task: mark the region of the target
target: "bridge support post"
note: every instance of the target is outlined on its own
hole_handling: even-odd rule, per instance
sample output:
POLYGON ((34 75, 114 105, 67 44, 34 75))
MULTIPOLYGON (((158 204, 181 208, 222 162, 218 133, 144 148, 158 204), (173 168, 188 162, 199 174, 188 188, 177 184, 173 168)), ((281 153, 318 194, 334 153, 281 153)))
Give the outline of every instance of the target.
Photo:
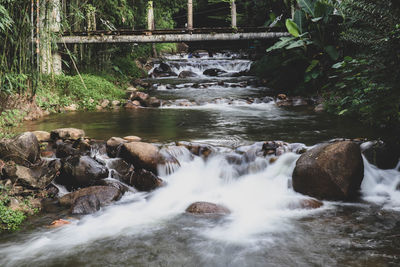
POLYGON ((54 35, 60 31, 61 15, 60 13, 61 9, 60 0, 49 0, 47 8, 44 3, 41 7, 40 22, 41 33, 40 38, 41 38, 42 46, 40 51, 41 63, 40 69, 41 73, 46 74, 62 74, 62 61, 61 56, 58 52, 56 48, 53 49, 52 44, 52 39, 56 37, 52 35, 54 35), (46 17, 48 18, 46 22, 46 17))
POLYGON ((188 10, 187 25, 187 29, 189 30, 193 30, 193 0, 188 0, 188 10))
POLYGON ((154 18, 154 14, 153 1, 148 1, 147 14, 147 21, 148 27, 146 28, 150 31, 153 31, 155 27, 154 18))
POLYGON ((233 28, 237 28, 237 13, 235 0, 231 0, 231 27, 233 28))

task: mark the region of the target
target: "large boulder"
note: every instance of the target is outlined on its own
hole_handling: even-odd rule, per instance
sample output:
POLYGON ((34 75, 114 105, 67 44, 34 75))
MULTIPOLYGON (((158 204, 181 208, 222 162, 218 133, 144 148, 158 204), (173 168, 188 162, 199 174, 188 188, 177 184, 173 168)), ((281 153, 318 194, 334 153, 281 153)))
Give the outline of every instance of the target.
POLYGON ((135 187, 137 190, 142 191, 151 191, 163 185, 163 181, 153 173, 149 171, 142 169, 139 170, 135 171, 132 175, 128 176, 125 176, 124 182, 125 182, 130 185, 135 187))
POLYGON ((65 195, 59 199, 60 204, 66 206, 71 206, 71 212, 74 214, 89 214, 98 211, 101 207, 111 203, 118 200, 122 197, 123 193, 121 190, 113 186, 93 186, 81 189, 65 195))
POLYGON ((192 204, 186 209, 186 212, 194 214, 213 214, 226 215, 231 213, 229 209, 223 206, 208 202, 196 202, 192 204))
POLYGON ((109 172, 107 168, 99 163, 95 160, 88 156, 84 156, 80 157, 78 156, 66 158, 63 162, 63 166, 61 175, 57 178, 57 182, 69 188, 75 188, 96 185, 98 181, 108 177, 109 172))
POLYGON ((157 174, 157 165, 162 162, 162 158, 157 147, 151 144, 142 142, 132 142, 128 143, 124 143, 121 148, 120 153, 120 157, 128 162, 134 164, 135 168, 142 169, 146 169, 151 171, 157 174))
POLYGON ((37 138, 39 142, 46 142, 50 140, 50 133, 45 131, 34 131, 33 133, 37 138))
POLYGON ((45 189, 59 174, 61 168, 61 164, 59 160, 53 160, 49 161, 43 161, 36 165, 32 166, 29 168, 19 165, 18 165, 13 162, 7 162, 3 168, 3 172, 5 177, 10 180, 16 185, 20 185, 26 188, 33 189, 45 189))
POLYGON ((85 135, 85 134, 84 130, 73 128, 59 128, 61 129, 56 129, 52 131, 51 130, 50 136, 51 134, 51 139, 54 140, 60 139, 67 140, 65 139, 77 140, 84 137, 85 135))
POLYGON ((293 187, 295 191, 307 195, 320 199, 335 200, 348 200, 357 197, 360 186, 364 176, 364 166, 359 145, 349 141, 343 141, 330 144, 326 144, 320 145, 304 153, 297 162, 293 174, 293 187))
POLYGON ((152 76, 155 77, 164 77, 177 76, 177 74, 176 73, 172 71, 171 67, 167 64, 162 62, 158 67, 154 68, 153 73, 152 71, 152 76))
POLYGON ((40 157, 40 148, 39 143, 37 137, 32 132, 26 132, 19 135, 12 139, 0 139, 0 159, 7 161, 13 161, 18 164, 25 166, 29 166, 39 161, 40 157))
POLYGON ((226 71, 216 68, 211 68, 213 69, 208 69, 203 72, 203 75, 210 76, 214 76, 212 77, 218 76, 222 74, 226 73, 226 71))

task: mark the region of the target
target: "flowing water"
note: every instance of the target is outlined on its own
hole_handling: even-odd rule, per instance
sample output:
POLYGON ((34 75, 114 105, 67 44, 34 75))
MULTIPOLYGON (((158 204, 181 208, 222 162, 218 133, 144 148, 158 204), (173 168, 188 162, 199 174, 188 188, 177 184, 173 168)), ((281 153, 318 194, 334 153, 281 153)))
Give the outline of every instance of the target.
MULTIPOLYGON (((282 108, 266 97, 275 93, 266 88, 255 86, 251 77, 234 75, 249 69, 251 61, 221 54, 213 58, 189 59, 177 56, 167 58, 176 74, 188 69, 199 76, 187 79, 165 78, 152 80, 155 85, 151 94, 165 100, 163 108, 112 112, 99 112, 55 115, 25 126, 29 130, 48 130, 60 127, 73 127, 84 128, 89 136, 100 139, 106 139, 112 136, 139 135, 147 141, 163 144, 165 151, 176 156, 182 166, 171 173, 160 167, 161 176, 167 185, 151 193, 127 192, 120 201, 102 209, 95 214, 73 219, 72 224, 58 229, 50 229, 40 226, 66 213, 58 211, 50 215, 40 215, 21 231, 1 236, 0 247, 0 266, 266 266, 397 266, 400 262, 400 191, 396 190, 400 183, 400 173, 396 170, 379 170, 365 160, 365 176, 361 189, 362 199, 357 203, 325 202, 323 207, 315 210, 303 209, 295 204, 307 197, 293 191, 290 185, 292 172, 299 155, 291 152, 284 153, 276 162, 270 164, 269 157, 257 156, 262 144, 257 141, 282 140, 292 143, 286 146, 288 151, 335 138, 375 137, 377 133, 354 122, 335 119, 326 115, 319 115, 304 107, 282 108), (185 213, 186 208, 195 201, 207 201, 224 205, 232 211, 228 216, 195 216, 185 213), (186 148, 173 146, 170 142, 183 140, 212 145, 214 152, 207 160, 193 156, 186 148), (211 67, 227 71, 220 77, 205 77, 202 72, 211 67)), ((103 155, 96 155, 109 164, 112 160, 103 155)))

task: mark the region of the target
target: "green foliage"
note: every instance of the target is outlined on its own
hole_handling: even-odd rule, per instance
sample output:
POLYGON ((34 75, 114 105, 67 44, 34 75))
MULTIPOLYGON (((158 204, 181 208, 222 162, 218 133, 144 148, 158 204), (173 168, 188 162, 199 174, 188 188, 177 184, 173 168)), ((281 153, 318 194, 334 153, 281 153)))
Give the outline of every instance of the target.
POLYGON ((0 188, 0 231, 5 230, 17 230, 22 223, 25 219, 26 217, 22 211, 15 211, 9 208, 8 206, 10 199, 7 192, 4 188, 0 188))
POLYGON ((286 19, 286 28, 292 37, 281 37, 279 41, 267 49, 268 57, 271 63, 269 67, 264 70, 268 73, 263 76, 273 83, 270 85, 276 88, 299 93, 308 94, 316 92, 323 86, 326 81, 330 67, 339 56, 337 48, 338 44, 337 36, 339 19, 334 14, 334 4, 328 1, 316 0, 302 0, 297 2, 301 8, 295 12, 294 19, 286 19), (286 81, 288 76, 291 77, 290 81, 286 81), (281 61, 274 59, 280 57, 281 61), (282 75, 285 77, 276 77, 282 75))
POLYGON ((25 92, 28 88, 28 84, 29 80, 27 75, 23 74, 5 73, 0 77, 0 93, 6 94, 17 93, 25 92))
POLYGON ((59 75, 54 77, 48 76, 43 78, 43 85, 37 92, 37 102, 40 107, 49 110, 54 110, 60 106, 66 106, 73 103, 78 104, 81 109, 94 109, 95 107, 101 100, 106 99, 112 100, 116 99, 120 100, 123 99, 125 94, 123 90, 114 84, 102 77, 86 74, 82 75, 83 84, 79 76, 71 76, 59 75))

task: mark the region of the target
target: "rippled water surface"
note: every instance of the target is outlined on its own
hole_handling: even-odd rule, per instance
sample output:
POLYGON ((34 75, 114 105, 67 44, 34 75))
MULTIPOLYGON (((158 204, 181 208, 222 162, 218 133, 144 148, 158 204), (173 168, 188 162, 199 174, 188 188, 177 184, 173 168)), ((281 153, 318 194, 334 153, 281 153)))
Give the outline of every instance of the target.
MULTIPOLYGON (((299 155, 287 153, 271 164, 268 158, 252 156, 245 162, 236 163, 226 159, 245 151, 250 156, 253 149, 257 149, 257 141, 282 140, 292 143, 300 142, 309 146, 337 137, 374 137, 379 134, 360 125, 355 121, 345 121, 322 114, 317 114, 307 107, 282 108, 271 102, 248 103, 246 99, 262 99, 273 92, 265 88, 243 83, 254 78, 248 77, 228 77, 235 73, 248 70, 251 62, 218 55, 218 59, 188 59, 175 56, 169 59, 174 72, 189 70, 198 74, 198 78, 184 79, 171 78, 151 80, 156 84, 151 94, 170 102, 159 109, 143 109, 131 111, 73 113, 56 115, 25 125, 28 130, 49 130, 60 127, 75 127, 85 129, 88 136, 104 140, 112 136, 139 135, 146 141, 165 144, 174 141, 197 141, 213 145, 217 152, 206 161, 199 157, 190 157, 187 149, 174 150, 182 167, 173 173, 160 175, 167 185, 151 193, 128 193, 119 201, 93 215, 72 219, 72 225, 52 230, 43 227, 54 219, 68 215, 59 210, 31 219, 22 231, 0 236, 0 266, 257 266, 396 266, 400 264, 400 191, 396 190, 400 182, 400 173, 396 170, 379 170, 364 160, 365 172, 360 201, 356 203, 324 202, 324 207, 314 210, 293 208, 293 204, 307 197, 293 191, 290 186, 292 172, 299 155), (201 217, 185 214, 185 209, 194 201, 207 201, 224 205, 232 212, 226 217, 211 216, 201 217), (208 78, 201 74, 209 67, 216 67, 227 71, 226 77, 208 78), (190 106, 179 104, 186 101, 194 104, 190 106)), ((104 155, 98 155, 109 161, 104 155)))

